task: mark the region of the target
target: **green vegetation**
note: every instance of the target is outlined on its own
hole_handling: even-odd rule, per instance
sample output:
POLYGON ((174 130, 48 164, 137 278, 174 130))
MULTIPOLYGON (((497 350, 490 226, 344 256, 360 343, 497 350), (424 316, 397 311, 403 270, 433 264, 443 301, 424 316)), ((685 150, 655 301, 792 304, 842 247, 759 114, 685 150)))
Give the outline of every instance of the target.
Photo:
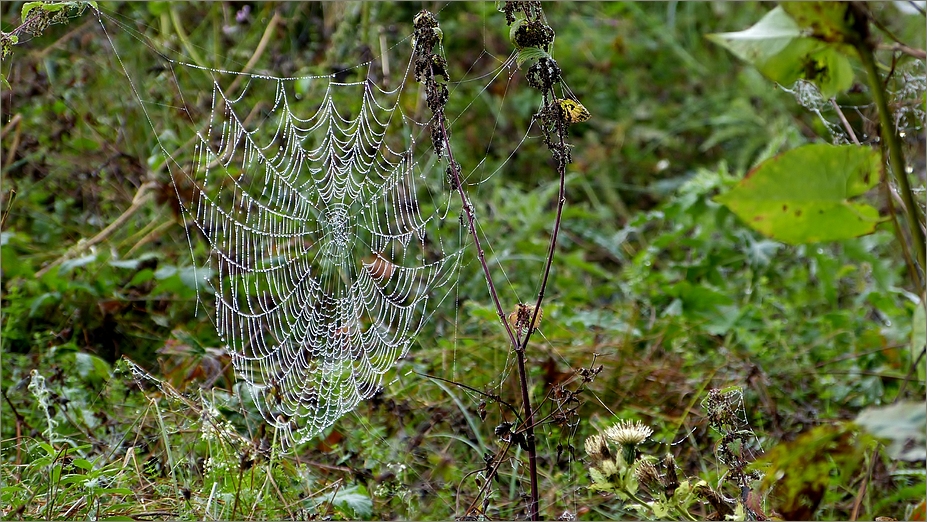
MULTIPOLYGON (((487 264, 506 314, 536 300, 558 207, 558 167, 539 130, 522 139, 536 112, 573 104, 545 105, 525 74, 540 59, 555 58, 568 88, 592 117, 567 117, 571 161, 564 170, 565 205, 538 328, 523 353, 534 415, 539 516, 548 519, 874 519, 925 519, 925 364, 924 253, 925 122, 924 11, 904 14, 892 3, 667 3, 545 3, 543 19, 557 35, 548 51, 539 48, 526 17, 509 25, 495 3, 128 3, 99 5, 78 3, 3 2, 0 266, 2 270, 2 422, 0 426, 0 514, 5 519, 373 519, 526 518, 531 490, 516 354, 491 298, 477 252, 467 249, 454 292, 430 317, 409 353, 385 379, 383 389, 312 442, 284 450, 237 379, 211 319, 210 289, 197 282, 193 266, 207 251, 199 232, 185 224, 171 180, 158 139, 183 165, 193 154, 177 108, 208 118, 212 88, 201 78, 179 93, 157 51, 170 50, 203 67, 291 76, 339 73, 374 56, 395 73, 410 60, 413 21, 423 7, 435 14, 447 67, 453 160, 479 184, 466 185, 487 264), (519 62, 497 77, 491 75, 512 52, 519 62)), ((431 118, 424 87, 409 80, 403 110, 419 122, 431 118)), ((423 161, 426 177, 444 180, 446 163, 423 161)), ((273 85, 252 94, 273 101, 273 85)))

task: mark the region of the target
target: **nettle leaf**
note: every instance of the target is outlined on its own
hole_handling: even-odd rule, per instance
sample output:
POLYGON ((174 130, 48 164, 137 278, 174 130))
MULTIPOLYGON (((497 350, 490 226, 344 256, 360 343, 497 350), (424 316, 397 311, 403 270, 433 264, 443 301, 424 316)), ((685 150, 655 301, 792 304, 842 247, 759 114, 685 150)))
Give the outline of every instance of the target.
POLYGON ((786 243, 799 244, 852 238, 872 233, 881 219, 877 209, 864 203, 853 202, 849 199, 864 194, 878 182, 881 165, 881 157, 878 151, 854 145, 836 146, 825 144, 814 144, 801 147, 767 160, 751 172, 732 190, 716 197, 715 201, 726 206, 751 227, 767 236, 786 243))
POLYGON ((802 79, 812 82, 818 87, 825 98, 831 98, 851 87, 853 82, 853 70, 848 58, 841 51, 842 47, 814 37, 804 36, 800 25, 781 7, 777 7, 752 27, 743 31, 707 35, 709 40, 726 48, 736 56, 756 67, 767 78, 783 85, 791 85, 796 81, 802 79))

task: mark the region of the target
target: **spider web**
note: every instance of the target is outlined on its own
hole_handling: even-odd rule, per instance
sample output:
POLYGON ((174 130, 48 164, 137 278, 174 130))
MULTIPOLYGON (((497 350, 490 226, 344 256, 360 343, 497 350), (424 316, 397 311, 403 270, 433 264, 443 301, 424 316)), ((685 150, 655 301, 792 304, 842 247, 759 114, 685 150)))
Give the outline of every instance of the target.
MULTIPOLYGON (((416 159, 416 138, 423 125, 410 119, 403 110, 405 79, 390 91, 377 85, 369 62, 353 69, 365 77, 358 81, 338 81, 339 75, 287 77, 238 73, 202 67, 164 57, 180 92, 197 81, 192 76, 207 77, 211 92, 205 116, 197 117, 193 100, 184 100, 183 114, 200 125, 190 137, 195 147, 190 161, 176 158, 163 136, 158 141, 180 201, 192 252, 200 240, 208 245, 207 260, 199 276, 215 294, 213 325, 230 352, 236 372, 249 384, 251 398, 265 420, 283 433, 286 442, 299 443, 315 436, 380 389, 383 377, 406 353, 434 306, 446 297, 460 260, 461 250, 447 248, 440 235, 453 193, 446 189, 436 196, 416 159), (275 94, 270 104, 266 98, 267 84, 275 94)), ((410 78, 411 52, 402 78, 410 78)))

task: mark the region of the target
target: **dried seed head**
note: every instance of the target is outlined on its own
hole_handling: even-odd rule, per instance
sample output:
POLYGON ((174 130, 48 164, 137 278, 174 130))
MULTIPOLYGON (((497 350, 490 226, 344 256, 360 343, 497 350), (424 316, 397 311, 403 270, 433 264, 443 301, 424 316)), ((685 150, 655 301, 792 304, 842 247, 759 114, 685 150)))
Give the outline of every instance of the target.
POLYGON ((664 487, 667 498, 671 498, 675 493, 679 486, 679 482, 676 470, 676 464, 673 455, 668 453, 664 459, 663 464, 666 469, 664 477, 664 487))

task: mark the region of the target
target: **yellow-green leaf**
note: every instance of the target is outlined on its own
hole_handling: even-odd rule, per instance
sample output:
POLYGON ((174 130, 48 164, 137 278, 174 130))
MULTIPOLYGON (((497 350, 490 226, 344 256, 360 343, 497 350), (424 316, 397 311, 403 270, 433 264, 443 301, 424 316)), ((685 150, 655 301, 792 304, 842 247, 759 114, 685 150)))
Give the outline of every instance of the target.
POLYGON ((794 244, 839 240, 872 233, 881 219, 876 208, 850 199, 865 193, 878 182, 881 165, 880 154, 875 150, 854 145, 836 146, 825 144, 815 144, 801 147, 769 159, 751 172, 732 190, 714 199, 726 206, 751 227, 768 236, 783 242, 794 244))

